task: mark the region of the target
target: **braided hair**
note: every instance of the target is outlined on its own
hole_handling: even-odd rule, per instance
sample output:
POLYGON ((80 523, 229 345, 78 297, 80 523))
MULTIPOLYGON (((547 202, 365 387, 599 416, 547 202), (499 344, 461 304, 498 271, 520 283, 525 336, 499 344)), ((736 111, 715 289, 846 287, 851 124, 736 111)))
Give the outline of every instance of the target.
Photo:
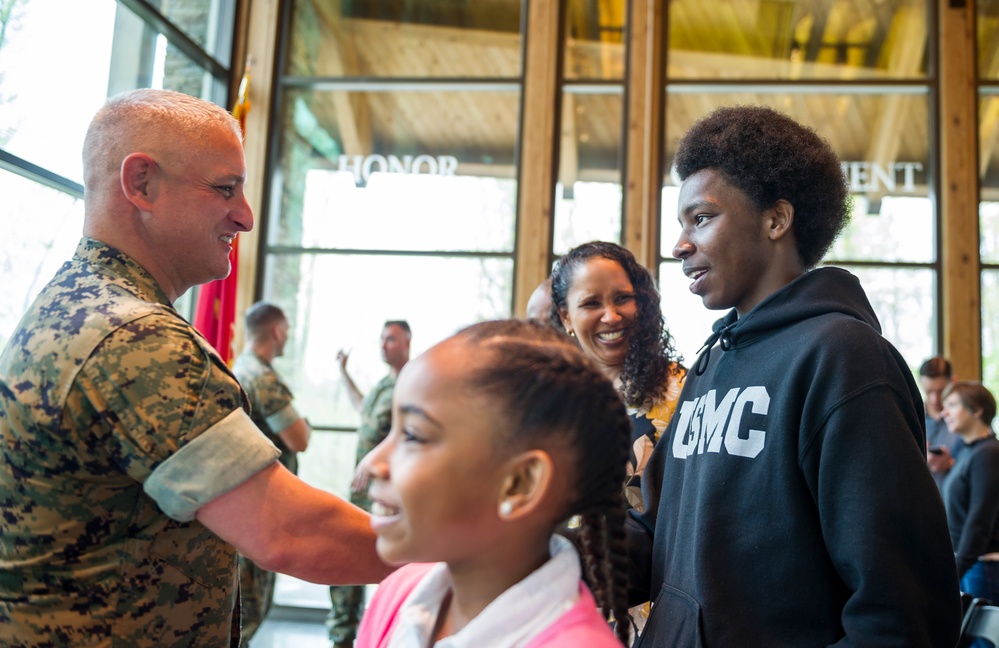
MULTIPOLYGON (((497 400, 501 411, 508 412, 508 419, 498 429, 497 451, 522 451, 550 441, 568 452, 570 497, 555 524, 563 523, 576 514, 581 516, 580 543, 585 579, 606 619, 628 620, 625 532, 624 521, 627 506, 623 488, 630 436, 630 422, 617 391, 595 366, 564 334, 542 322, 518 320, 487 321, 468 327, 456 335, 474 342, 483 359, 468 380, 469 386, 497 400)), ((617 622, 614 630, 624 645, 628 643, 630 624, 617 622)))
POLYGON ((634 290, 638 311, 629 340, 621 376, 621 397, 629 407, 640 407, 650 405, 661 400, 667 390, 669 375, 682 373, 682 356, 676 351, 674 341, 665 324, 660 304, 660 294, 650 273, 638 263, 633 254, 624 247, 610 242, 594 241, 577 246, 559 259, 552 272, 550 322, 562 330, 561 312, 567 310, 567 295, 572 285, 576 269, 595 257, 605 258, 619 264, 628 276, 634 290))

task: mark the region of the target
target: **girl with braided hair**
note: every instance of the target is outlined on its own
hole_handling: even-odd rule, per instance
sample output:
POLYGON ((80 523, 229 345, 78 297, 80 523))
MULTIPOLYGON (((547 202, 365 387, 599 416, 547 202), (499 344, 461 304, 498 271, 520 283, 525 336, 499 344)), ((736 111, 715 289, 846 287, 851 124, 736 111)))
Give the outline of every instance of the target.
POLYGON ((387 438, 361 462, 368 475, 378 555, 389 564, 406 564, 381 583, 361 622, 357 645, 362 648, 449 647, 541 648, 558 646, 619 647, 627 642, 628 624, 619 622, 613 632, 607 620, 626 616, 624 520, 626 504, 622 490, 629 439, 629 420, 613 386, 565 337, 542 323, 512 320, 480 323, 466 328, 409 363, 400 373, 394 393, 392 428, 387 438), (575 546, 553 532, 576 514, 582 520, 579 537, 586 583, 575 546))

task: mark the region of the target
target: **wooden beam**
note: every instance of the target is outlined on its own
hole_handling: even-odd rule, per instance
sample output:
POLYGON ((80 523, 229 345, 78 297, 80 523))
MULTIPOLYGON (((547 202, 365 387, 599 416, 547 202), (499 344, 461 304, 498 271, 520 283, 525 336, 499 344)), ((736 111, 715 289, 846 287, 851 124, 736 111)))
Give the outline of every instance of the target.
POLYGON ((964 379, 978 380, 981 376, 981 311, 978 215, 979 184, 978 180, 977 93, 975 83, 975 2, 965 2, 963 7, 953 7, 951 3, 940 3, 940 110, 941 180, 940 213, 942 234, 941 283, 943 314, 943 352, 952 361, 955 374, 964 379))
POLYGON ((242 325, 242 314, 254 302, 256 286, 256 275, 260 245, 260 216, 263 212, 263 195, 266 181, 266 162, 268 135, 271 126, 269 108, 273 92, 274 64, 278 39, 277 28, 279 24, 279 0, 253 0, 247 25, 245 50, 252 61, 249 95, 251 107, 246 119, 246 129, 244 145, 247 169, 246 197, 257 220, 252 231, 240 234, 238 241, 239 248, 236 305, 236 323, 233 346, 237 351, 242 348, 245 334, 242 325))
POLYGON ((632 0, 627 33, 629 40, 629 76, 627 80, 626 149, 623 200, 623 243, 653 275, 657 274, 661 188, 664 168, 663 151, 664 88, 665 0, 632 0))
POLYGON ((526 4, 528 11, 524 68, 525 77, 522 101, 523 108, 519 173, 517 243, 514 293, 514 311, 519 316, 525 316, 527 300, 534 290, 550 273, 554 206, 554 189, 558 166, 560 95, 558 86, 563 59, 561 47, 564 3, 551 0, 534 0, 526 4))

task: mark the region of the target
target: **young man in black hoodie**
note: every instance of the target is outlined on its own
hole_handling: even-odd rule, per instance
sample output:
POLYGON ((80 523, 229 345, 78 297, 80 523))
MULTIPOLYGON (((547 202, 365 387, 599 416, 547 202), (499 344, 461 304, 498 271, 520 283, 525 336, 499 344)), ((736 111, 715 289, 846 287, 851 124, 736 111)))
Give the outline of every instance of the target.
POLYGON ((839 268, 814 268, 849 218, 848 190, 836 156, 821 137, 782 114, 759 106, 720 109, 695 125, 679 144, 674 165, 683 181, 678 204, 682 232, 672 251, 707 308, 732 310, 716 323, 687 380, 671 428, 656 448, 643 481, 646 513, 632 513, 628 528, 634 602, 647 598, 654 602, 650 618, 636 646, 810 648, 825 646, 953 647, 958 639, 961 612, 958 583, 943 507, 924 460, 925 436, 920 393, 901 355, 881 336, 879 323, 856 277, 839 268))

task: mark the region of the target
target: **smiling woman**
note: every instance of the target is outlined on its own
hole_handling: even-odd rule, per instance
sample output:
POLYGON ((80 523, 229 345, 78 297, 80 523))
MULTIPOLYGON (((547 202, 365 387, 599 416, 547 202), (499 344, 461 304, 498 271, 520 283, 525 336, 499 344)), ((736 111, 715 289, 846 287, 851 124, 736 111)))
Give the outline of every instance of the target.
POLYGON ((632 418, 632 451, 628 468, 628 499, 632 506, 642 508, 640 477, 654 445, 667 426, 674 412, 685 374, 661 311, 659 294, 653 279, 646 269, 639 265, 630 251, 617 244, 606 242, 591 242, 572 248, 556 265, 552 273, 552 297, 551 322, 575 338, 583 351, 615 385, 632 418))

